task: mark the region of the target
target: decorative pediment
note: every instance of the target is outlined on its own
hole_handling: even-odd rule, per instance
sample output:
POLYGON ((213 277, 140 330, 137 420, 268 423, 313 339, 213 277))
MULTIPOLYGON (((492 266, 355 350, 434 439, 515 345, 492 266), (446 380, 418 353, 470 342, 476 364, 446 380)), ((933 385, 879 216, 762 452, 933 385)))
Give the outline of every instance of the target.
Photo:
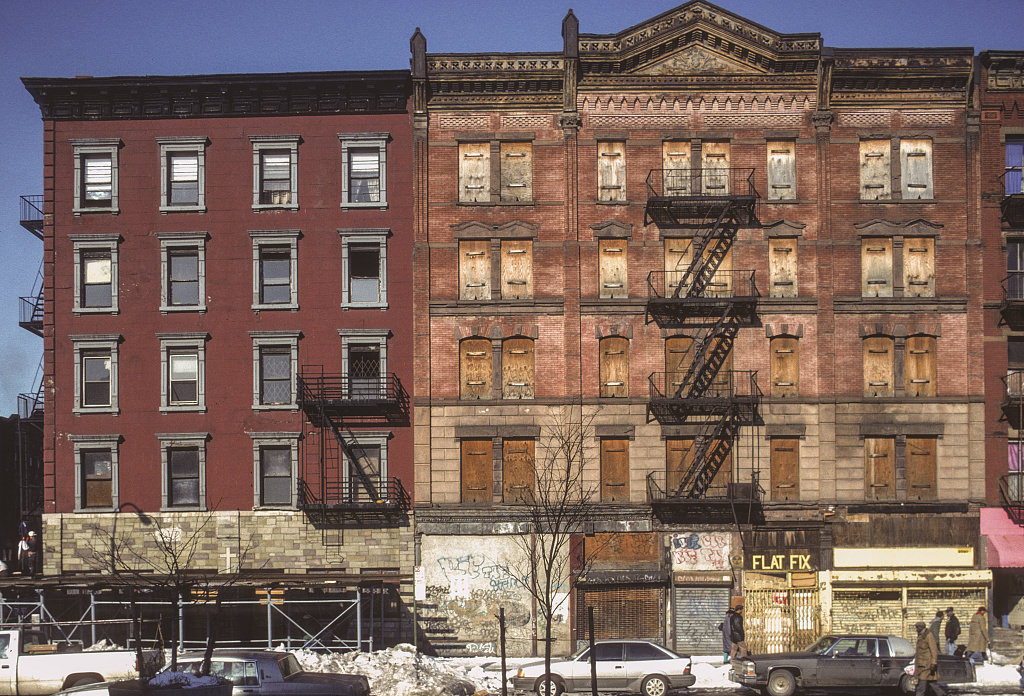
POLYGON ((727 58, 713 51, 701 46, 691 46, 659 62, 644 67, 635 71, 636 74, 656 75, 727 74, 739 74, 764 73, 765 71, 732 59, 727 58))
POLYGON ((785 219, 780 220, 770 223, 764 225, 765 234, 767 238, 786 237, 797 237, 803 235, 803 230, 807 227, 805 223, 796 222, 785 219))
POLYGON ((855 224, 855 228, 861 236, 876 237, 882 237, 899 235, 908 236, 928 236, 933 237, 937 236, 943 225, 919 218, 908 221, 899 222, 877 219, 855 224))
POLYGON ((538 237, 539 225, 517 220, 497 225, 489 224, 479 221, 470 221, 450 226, 456 239, 464 239, 517 238, 534 238, 538 237))
POLYGON ((633 225, 616 220, 609 220, 604 222, 592 225, 591 228, 595 237, 600 238, 614 238, 627 239, 631 238, 633 225))

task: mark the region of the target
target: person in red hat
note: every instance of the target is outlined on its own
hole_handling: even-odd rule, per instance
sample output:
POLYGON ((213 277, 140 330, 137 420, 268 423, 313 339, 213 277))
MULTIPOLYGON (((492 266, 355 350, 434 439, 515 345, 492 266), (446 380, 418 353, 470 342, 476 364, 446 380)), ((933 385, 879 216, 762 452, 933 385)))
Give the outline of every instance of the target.
POLYGON ((965 656, 972 660, 972 662, 983 662, 990 646, 989 631, 989 625, 987 611, 984 606, 980 606, 975 614, 972 618, 969 627, 969 635, 967 649, 965 656))

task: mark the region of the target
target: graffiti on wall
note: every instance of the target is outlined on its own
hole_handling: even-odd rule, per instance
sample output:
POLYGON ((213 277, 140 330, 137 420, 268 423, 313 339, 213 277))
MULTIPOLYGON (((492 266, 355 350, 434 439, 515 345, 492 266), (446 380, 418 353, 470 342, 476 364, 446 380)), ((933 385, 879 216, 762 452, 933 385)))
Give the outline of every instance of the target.
POLYGON ((720 532, 701 532, 694 531, 673 534, 671 538, 672 571, 726 571, 730 570, 731 534, 720 532))

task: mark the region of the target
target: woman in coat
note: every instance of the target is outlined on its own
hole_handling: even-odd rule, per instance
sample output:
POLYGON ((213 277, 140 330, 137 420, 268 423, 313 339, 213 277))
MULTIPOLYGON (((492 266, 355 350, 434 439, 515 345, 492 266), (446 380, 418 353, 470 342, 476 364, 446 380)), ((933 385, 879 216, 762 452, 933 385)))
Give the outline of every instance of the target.
POLYGON ((969 636, 966 656, 970 658, 973 662, 983 662, 989 647, 989 627, 986 607, 980 607, 972 618, 969 627, 969 636))

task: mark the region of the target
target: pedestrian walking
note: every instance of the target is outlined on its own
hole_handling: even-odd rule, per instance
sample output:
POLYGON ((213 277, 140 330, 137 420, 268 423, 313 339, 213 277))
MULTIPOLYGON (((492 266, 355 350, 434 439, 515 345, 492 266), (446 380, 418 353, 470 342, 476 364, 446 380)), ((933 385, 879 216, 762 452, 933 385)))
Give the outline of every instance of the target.
POLYGON ((969 627, 969 635, 966 656, 973 662, 984 662, 990 645, 989 632, 989 625, 987 611, 984 606, 980 606, 975 614, 972 618, 969 627))
POLYGON ((28 535, 26 534, 20 538, 18 546, 18 551, 17 555, 18 567, 20 571, 23 575, 28 575, 30 572, 28 566, 29 559, 28 554, 29 547, 28 544, 28 535))
POLYGON ((745 633, 742 613, 743 609, 742 605, 735 608, 730 619, 730 637, 732 644, 729 654, 730 661, 736 656, 745 657, 749 654, 745 642, 745 633))
POLYGON ((945 691, 938 683, 938 662, 939 648, 934 636, 922 620, 915 624, 918 636, 915 650, 914 675, 918 679, 915 691, 915 696, 924 696, 930 691, 937 696, 945 696, 945 691))
POLYGON ((718 624, 718 628, 722 633, 723 659, 723 663, 726 664, 730 662, 730 653, 732 645, 731 636, 731 619, 734 611, 731 607, 727 610, 724 620, 718 624))
POLYGON ((953 655, 956 649, 956 641, 961 632, 960 622, 954 613, 954 608, 951 606, 946 609, 946 619, 945 634, 946 644, 945 646, 947 655, 953 655))
POLYGON ((939 608, 936 612, 935 616, 931 621, 928 627, 934 636, 937 644, 942 644, 942 637, 941 628, 943 617, 943 611, 939 608))

